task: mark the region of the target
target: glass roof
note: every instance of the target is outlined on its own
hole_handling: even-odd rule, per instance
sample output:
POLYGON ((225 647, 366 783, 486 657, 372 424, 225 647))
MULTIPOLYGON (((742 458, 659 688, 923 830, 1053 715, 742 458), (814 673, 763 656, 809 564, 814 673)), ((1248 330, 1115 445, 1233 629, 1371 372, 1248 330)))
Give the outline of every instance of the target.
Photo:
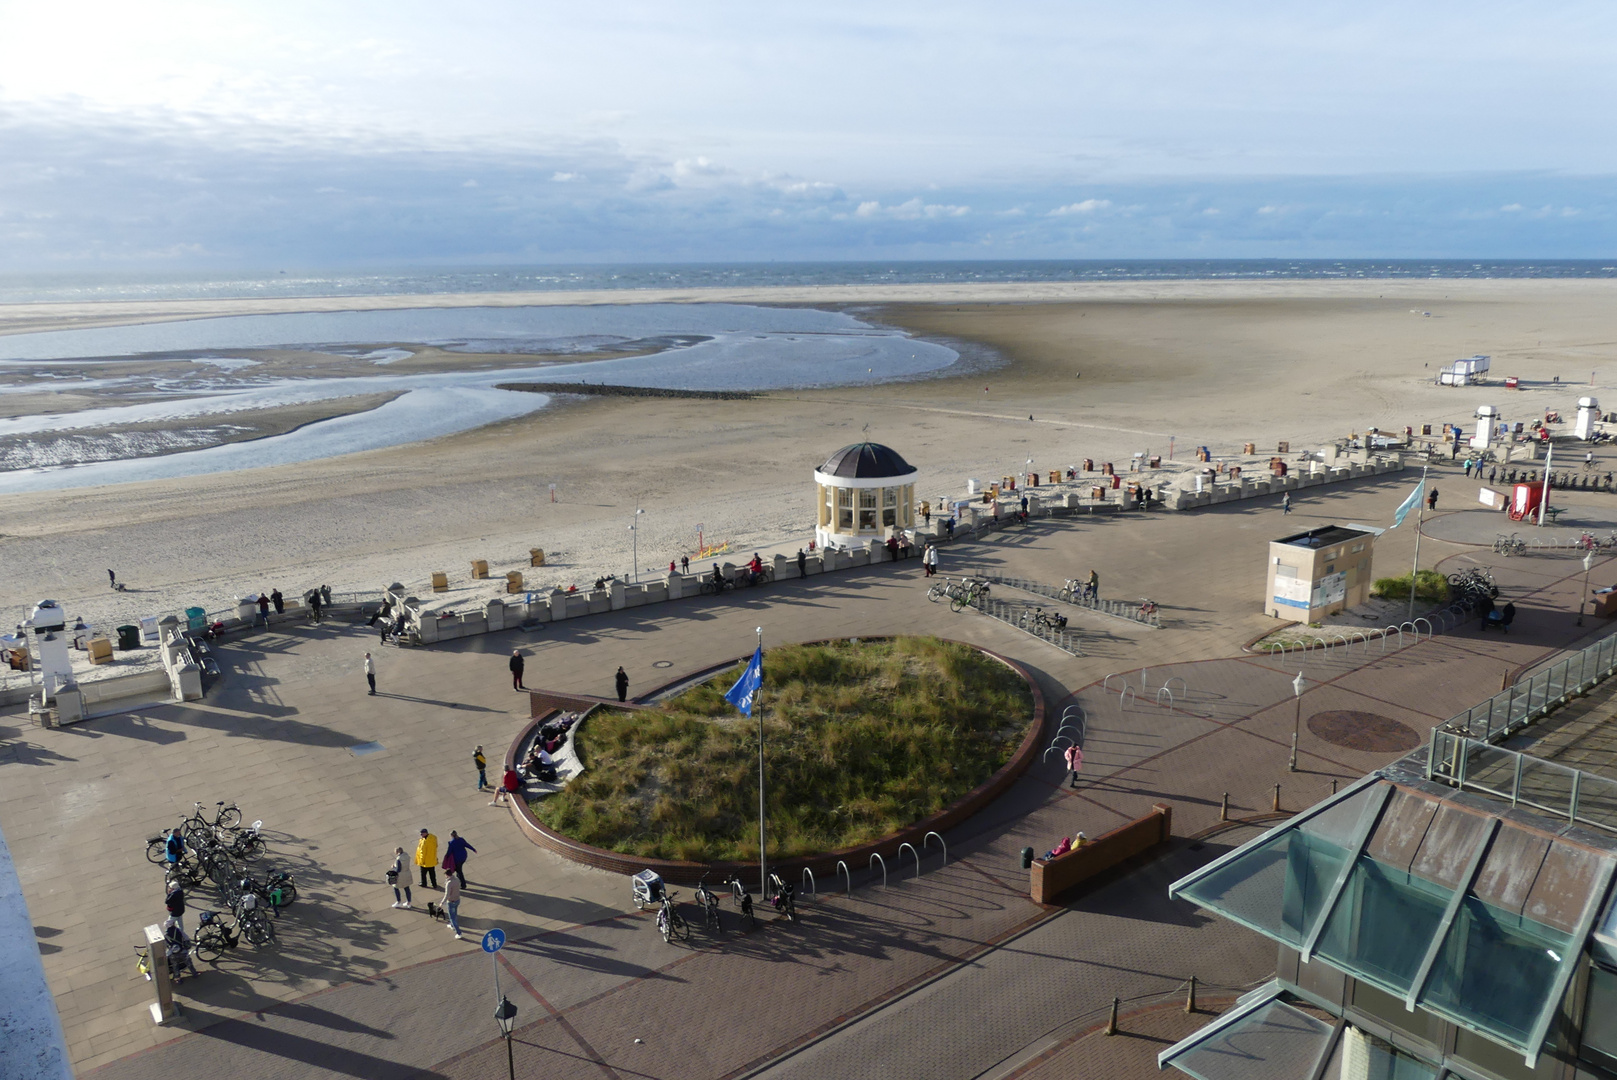
MULTIPOLYGON (((1457 804, 1434 792, 1392 784, 1373 776, 1170 886, 1170 896, 1184 898, 1336 967, 1397 996, 1536 1059, 1609 887, 1617 861, 1611 853, 1457 804)), ((1608 912, 1605 925, 1617 924, 1617 912, 1608 912)))
POLYGON ((1187 1039, 1162 1052, 1158 1057, 1159 1070, 1172 1065, 1197 1080, 1306 1080, 1331 1046, 1332 1025, 1278 999, 1279 985, 1273 982, 1187 1039))

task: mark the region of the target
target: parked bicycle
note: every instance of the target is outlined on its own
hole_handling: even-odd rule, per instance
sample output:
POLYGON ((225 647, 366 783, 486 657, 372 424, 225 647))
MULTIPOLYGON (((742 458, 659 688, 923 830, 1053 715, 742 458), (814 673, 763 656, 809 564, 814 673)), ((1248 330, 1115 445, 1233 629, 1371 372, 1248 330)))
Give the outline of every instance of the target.
POLYGON ((674 906, 674 899, 677 895, 677 891, 665 888, 662 893, 661 906, 658 911, 656 923, 665 943, 671 942, 675 939, 689 940, 689 926, 674 906))
MULTIPOLYGON (((170 983, 179 984, 186 975, 195 976, 199 974, 192 959, 193 943, 176 921, 171 919, 164 924, 166 963, 170 983)), ((137 954, 137 972, 149 981, 153 978, 149 945, 133 946, 137 954)))
POLYGON ((749 929, 757 926, 751 895, 738 878, 733 876, 726 881, 731 890, 732 897, 741 916, 745 920, 749 929))
POLYGON ((1516 533, 1509 534, 1497 534, 1493 546, 1493 552, 1507 556, 1524 555, 1527 550, 1527 543, 1516 533))
POLYGON ((703 874, 695 890, 694 897, 695 902, 703 913, 706 927, 722 931, 722 923, 720 917, 718 897, 708 889, 705 884, 707 875, 703 874))
POLYGON ((203 804, 199 801, 194 804, 194 813, 182 822, 181 831, 189 841, 193 836, 208 835, 217 835, 220 830, 233 831, 239 827, 241 820, 240 809, 234 804, 227 804, 222 801, 216 803, 216 811, 212 820, 207 819, 202 810, 203 804))
POLYGON ((1147 597, 1141 597, 1138 612, 1138 617, 1142 620, 1147 620, 1156 615, 1159 609, 1157 603, 1153 600, 1147 597))
POLYGON ((770 884, 770 901, 777 911, 784 915, 788 921, 795 922, 797 918, 795 906, 795 891, 793 886, 781 878, 779 874, 771 872, 769 876, 770 884))
POLYGON ((204 909, 199 916, 199 928, 194 945, 195 955, 205 962, 216 963, 224 952, 237 949, 242 935, 234 922, 226 922, 223 913, 204 909))
POLYGON ((1068 618, 1057 613, 1046 613, 1042 607, 1036 607, 1029 611, 1024 611, 1019 620, 1018 625, 1024 630, 1040 630, 1057 631, 1064 630, 1068 623, 1068 618))

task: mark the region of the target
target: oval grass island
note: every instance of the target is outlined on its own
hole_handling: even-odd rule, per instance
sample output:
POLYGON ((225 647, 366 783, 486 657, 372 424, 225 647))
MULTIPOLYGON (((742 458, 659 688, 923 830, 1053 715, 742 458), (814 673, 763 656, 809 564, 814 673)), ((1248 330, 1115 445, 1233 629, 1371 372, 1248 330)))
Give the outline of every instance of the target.
MULTIPOLYGON (((874 850, 891 859, 899 844, 954 825, 994 799, 1031 763, 1044 714, 1038 686, 1019 665, 975 647, 930 636, 796 644, 766 651, 760 701, 764 732, 770 862, 794 873, 806 865, 822 876, 841 858, 858 870, 874 850)), ((691 883, 704 872, 756 876, 758 721, 741 715, 722 696, 744 670, 740 663, 647 709, 595 708, 574 737, 585 771, 562 791, 520 807, 523 822, 541 845, 590 865, 627 872, 651 866, 671 881, 691 883)))

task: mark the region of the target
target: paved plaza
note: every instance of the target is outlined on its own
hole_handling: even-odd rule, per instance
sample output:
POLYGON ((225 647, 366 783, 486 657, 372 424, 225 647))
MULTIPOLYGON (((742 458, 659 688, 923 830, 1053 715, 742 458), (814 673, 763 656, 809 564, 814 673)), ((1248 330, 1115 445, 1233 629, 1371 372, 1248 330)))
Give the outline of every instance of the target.
MULTIPOLYGON (((987 569, 1052 582, 1099 571, 1103 597, 1151 595, 1163 605, 1164 630, 1072 611, 1086 654, 1075 658, 986 616, 927 602, 918 562, 885 565, 723 597, 686 600, 415 650, 380 649, 361 623, 286 624, 221 647, 222 678, 201 703, 154 706, 56 731, 27 726, 25 715, 0 717, 0 810, 78 1073, 116 1080, 226 1073, 257 1077, 497 1076, 506 1053, 492 1020, 494 976, 519 1008, 514 1052, 519 1076, 709 1077, 863 1075, 889 1077, 1133 1075, 1193 1017, 1164 1006, 1194 974, 1213 1009, 1274 970, 1271 944, 1165 897, 1168 881, 1250 837, 1271 814, 1276 783, 1283 810, 1297 810, 1402 752, 1399 746, 1529 667, 1611 628, 1573 623, 1584 568, 1568 553, 1507 559, 1429 534, 1422 565, 1489 565, 1520 612, 1510 635, 1480 634, 1473 625, 1400 649, 1358 645, 1301 660, 1309 688, 1298 708, 1291 687, 1300 662, 1245 654, 1240 647, 1274 625, 1260 613, 1266 541, 1330 521, 1385 523, 1414 480, 1409 472, 1312 492, 1284 519, 1268 499, 1176 515, 1038 522, 943 549, 941 574, 987 569), (1015 658, 1036 674, 1055 715, 1078 703, 1087 715, 1085 778, 1075 790, 1054 761, 1036 766, 994 805, 948 834, 949 853, 857 881, 851 900, 823 881, 800 922, 695 934, 689 946, 667 946, 631 904, 625 879, 573 865, 534 846, 476 784, 471 749, 480 742, 496 763, 528 716, 528 698, 511 690, 504 658, 523 648, 529 686, 606 696, 621 663, 636 692, 749 651, 758 625, 769 642, 924 632, 972 642, 1015 658), (180 987, 181 1021, 153 1027, 131 947, 161 914, 161 872, 144 858, 145 841, 200 800, 232 799, 265 825, 270 864, 294 872, 301 896, 280 920, 278 950, 241 949, 180 987), (1080 830, 1096 836, 1159 803, 1173 804, 1175 840, 1154 858, 1113 871, 1061 908, 1033 904, 1017 856, 1080 830), (383 872, 422 827, 472 842, 461 941, 421 911, 394 910, 383 872), (1115 995, 1139 1021, 1125 1043, 1092 1033, 1115 995), (498 925, 512 942, 495 962, 478 951, 476 938, 498 925), (379 695, 367 696, 360 664, 367 648, 377 655, 379 695), (1287 770, 1293 727, 1300 720, 1299 771, 1287 770), (1220 827, 1220 800, 1227 792, 1231 815, 1248 823, 1220 827)), ((1409 565, 1414 530, 1404 527, 1377 542, 1377 573, 1409 565)))

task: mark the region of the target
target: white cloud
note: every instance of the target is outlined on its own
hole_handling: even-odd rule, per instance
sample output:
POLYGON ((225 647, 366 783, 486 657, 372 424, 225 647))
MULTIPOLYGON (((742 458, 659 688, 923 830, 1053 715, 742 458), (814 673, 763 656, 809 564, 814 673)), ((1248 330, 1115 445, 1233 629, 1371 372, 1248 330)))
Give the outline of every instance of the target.
POLYGON ((1524 209, 1521 203, 1511 203, 1506 205, 1501 206, 1500 211, 1508 213, 1519 212, 1524 209))
POLYGON ((1049 212, 1049 216, 1064 216, 1090 214, 1109 208, 1113 205, 1110 200, 1092 198, 1058 207, 1049 212))
POLYGON ((913 197, 901 203, 885 206, 875 200, 861 202, 856 211, 856 216, 868 218, 884 218, 898 220, 942 219, 964 217, 970 213, 970 206, 926 203, 918 197, 913 197))
POLYGON ((1280 208, 1274 205, 1265 205, 1258 208, 1256 212, 1261 215, 1270 215, 1277 214, 1281 212, 1280 208))
POLYGON ((476 188, 480 186, 478 181, 475 179, 466 179, 461 186, 464 188, 476 188))
POLYGON ((558 171, 552 174, 551 181, 557 183, 569 183, 583 179, 582 174, 574 172, 558 171))

